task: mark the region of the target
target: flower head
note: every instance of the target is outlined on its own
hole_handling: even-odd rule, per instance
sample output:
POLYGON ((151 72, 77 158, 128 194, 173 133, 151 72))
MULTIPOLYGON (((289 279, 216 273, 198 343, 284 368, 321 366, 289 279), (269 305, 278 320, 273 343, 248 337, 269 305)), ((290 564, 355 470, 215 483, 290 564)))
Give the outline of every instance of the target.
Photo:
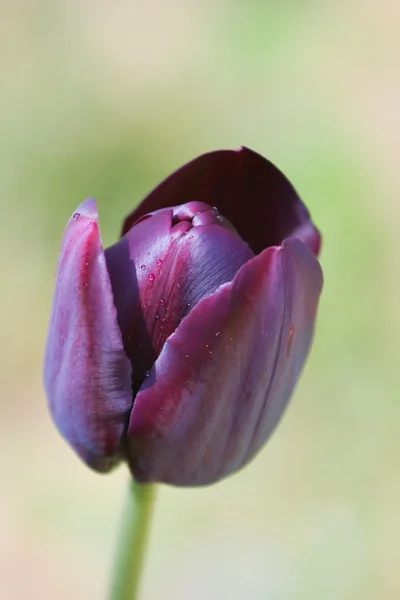
POLYGON ((265 443, 283 413, 301 371, 311 343, 318 302, 322 286, 322 273, 317 257, 321 238, 300 198, 283 174, 267 160, 244 147, 237 151, 216 151, 199 157, 165 179, 125 220, 120 241, 104 251, 101 243, 94 200, 86 200, 69 219, 62 243, 45 360, 45 384, 51 412, 61 433, 89 466, 104 472, 123 459, 127 461, 137 482, 160 481, 177 485, 200 485, 215 482, 244 466, 265 443))

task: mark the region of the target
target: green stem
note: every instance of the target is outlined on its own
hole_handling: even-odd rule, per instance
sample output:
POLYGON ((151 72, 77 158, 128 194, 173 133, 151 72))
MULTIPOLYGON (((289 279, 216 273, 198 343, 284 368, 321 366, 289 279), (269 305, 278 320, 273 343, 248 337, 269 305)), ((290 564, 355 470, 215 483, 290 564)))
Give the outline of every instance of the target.
POLYGON ((129 495, 123 517, 120 540, 117 557, 109 600, 136 600, 138 596, 138 591, 143 564, 154 497, 155 485, 140 485, 131 480, 129 488, 129 495))

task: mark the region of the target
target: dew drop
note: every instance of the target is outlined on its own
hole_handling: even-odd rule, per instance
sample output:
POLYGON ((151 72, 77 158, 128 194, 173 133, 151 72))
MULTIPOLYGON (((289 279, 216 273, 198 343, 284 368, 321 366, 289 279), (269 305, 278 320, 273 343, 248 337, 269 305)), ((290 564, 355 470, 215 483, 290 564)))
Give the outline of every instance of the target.
POLYGON ((184 356, 187 358, 189 358, 189 355, 187 354, 184 356))
POLYGON ((140 268, 141 268, 142 271, 146 270, 146 265, 142 264, 140 268))
POLYGON ((148 253, 147 251, 147 256, 150 256, 151 255, 150 250, 148 253))
POLYGON ((178 288, 179 288, 182 286, 178 283, 176 284, 178 288))
POLYGON ((146 376, 144 377, 149 377, 150 373, 150 371, 146 370, 144 375, 146 376))
POLYGON ((156 279, 155 278, 154 274, 150 274, 148 277, 148 280, 152 282, 156 279))
POLYGON ((75 221, 79 219, 81 215, 79 214, 81 213, 78 212, 74 213, 72 217, 75 221))
POLYGON ((215 335, 216 337, 220 335, 221 332, 219 331, 215 333, 215 335))
POLYGON ((156 262, 158 266, 161 266, 162 264, 162 260, 158 259, 156 262))
POLYGON ((161 299, 160 302, 161 306, 165 307, 167 303, 166 302, 164 299, 161 299))

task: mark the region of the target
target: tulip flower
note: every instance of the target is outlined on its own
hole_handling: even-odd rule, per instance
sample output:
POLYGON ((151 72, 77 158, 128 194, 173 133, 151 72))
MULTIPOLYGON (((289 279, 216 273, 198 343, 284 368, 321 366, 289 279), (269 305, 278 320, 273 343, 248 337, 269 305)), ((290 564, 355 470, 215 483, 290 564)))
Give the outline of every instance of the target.
POLYGON ((125 220, 119 242, 103 251, 95 201, 89 198, 74 211, 67 225, 61 247, 45 361, 45 383, 51 414, 62 435, 89 466, 104 473, 122 460, 128 463, 134 479, 139 483, 162 482, 182 486, 206 485, 220 480, 247 464, 259 451, 274 430, 287 405, 310 348, 322 282, 322 272, 317 257, 320 247, 320 234, 311 221, 309 213, 289 181, 272 163, 247 148, 236 151, 217 151, 200 156, 165 179, 125 220))

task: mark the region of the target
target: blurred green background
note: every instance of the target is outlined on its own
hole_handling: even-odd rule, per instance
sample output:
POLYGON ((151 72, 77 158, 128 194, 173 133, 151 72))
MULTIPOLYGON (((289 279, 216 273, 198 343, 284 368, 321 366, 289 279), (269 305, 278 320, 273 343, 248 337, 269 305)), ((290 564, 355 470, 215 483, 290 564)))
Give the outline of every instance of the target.
POLYGON ((324 235, 322 261, 326 281, 313 351, 286 417, 265 450, 241 473, 209 489, 191 490, 160 489, 142 591, 142 599, 205 600, 397 600, 400 596, 400 506, 399 299, 400 87, 399 3, 392 0, 351 0, 335 2, 185 1, 22 0, 15 2, 0 0, 0 267, 2 275, 0 322, 0 472, 0 598, 5 599, 105 599, 128 474, 124 468, 105 478, 86 470, 58 435, 48 415, 40 376, 58 250, 63 229, 74 208, 89 195, 98 200, 103 241, 106 246, 116 238, 122 219, 149 189, 176 167, 204 151, 246 145, 270 158, 291 178, 324 235))

